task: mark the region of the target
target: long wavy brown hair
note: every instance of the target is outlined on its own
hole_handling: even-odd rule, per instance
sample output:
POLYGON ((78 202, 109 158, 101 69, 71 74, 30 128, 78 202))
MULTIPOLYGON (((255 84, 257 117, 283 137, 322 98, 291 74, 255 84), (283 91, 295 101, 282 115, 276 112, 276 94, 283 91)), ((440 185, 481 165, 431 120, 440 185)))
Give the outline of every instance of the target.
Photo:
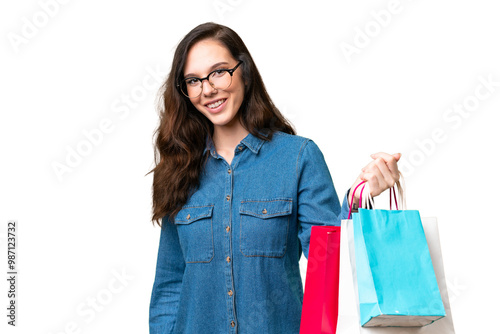
POLYGON ((203 155, 207 136, 213 137, 213 125, 179 90, 176 84, 182 80, 187 55, 192 46, 201 40, 212 39, 219 41, 228 49, 235 60, 242 61, 242 77, 246 84, 243 102, 238 113, 241 123, 250 133, 264 140, 271 140, 274 132, 279 131, 296 135, 294 127, 280 112, 270 98, 257 68, 247 48, 239 36, 231 29, 225 26, 209 22, 197 26, 182 39, 176 48, 170 72, 160 89, 158 106, 159 118, 159 125, 154 134, 155 149, 154 154, 155 167, 149 173, 154 172, 152 191, 152 222, 161 226, 163 217, 168 216, 168 221, 173 221, 175 216, 199 185, 199 176, 208 157, 209 150, 203 155), (258 132, 263 130, 269 134, 267 138, 258 132))

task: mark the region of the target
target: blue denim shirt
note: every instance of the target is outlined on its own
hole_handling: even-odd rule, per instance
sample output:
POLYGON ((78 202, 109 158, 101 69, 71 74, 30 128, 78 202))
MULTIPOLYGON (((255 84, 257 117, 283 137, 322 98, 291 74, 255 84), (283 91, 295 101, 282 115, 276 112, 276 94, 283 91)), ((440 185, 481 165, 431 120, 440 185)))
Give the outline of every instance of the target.
POLYGON ((238 333, 243 334, 285 334, 299 333, 303 292, 299 266, 301 251, 307 258, 311 226, 316 225, 340 225, 340 219, 347 219, 348 209, 345 198, 341 208, 324 156, 316 144, 311 139, 275 131, 271 141, 262 140, 249 133, 236 148, 234 157, 230 165, 216 151, 212 141, 207 139, 208 161, 200 176, 200 187, 176 215, 174 223, 163 217, 155 277, 151 296, 149 325, 151 334, 181 333, 186 334, 238 333))

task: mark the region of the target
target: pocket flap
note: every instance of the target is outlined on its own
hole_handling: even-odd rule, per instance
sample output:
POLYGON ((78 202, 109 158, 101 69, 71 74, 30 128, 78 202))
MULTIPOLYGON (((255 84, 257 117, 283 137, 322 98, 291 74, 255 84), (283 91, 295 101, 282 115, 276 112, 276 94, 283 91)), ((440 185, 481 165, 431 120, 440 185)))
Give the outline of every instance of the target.
POLYGON ((291 214, 292 210, 292 199, 272 199, 268 200, 245 200, 241 202, 240 209, 240 214, 244 214, 253 216, 264 219, 270 218, 278 216, 282 216, 291 214))
POLYGON ((176 224, 189 224, 203 218, 207 218, 212 216, 213 208, 213 203, 212 205, 198 206, 186 206, 181 209, 176 216, 175 221, 176 224))

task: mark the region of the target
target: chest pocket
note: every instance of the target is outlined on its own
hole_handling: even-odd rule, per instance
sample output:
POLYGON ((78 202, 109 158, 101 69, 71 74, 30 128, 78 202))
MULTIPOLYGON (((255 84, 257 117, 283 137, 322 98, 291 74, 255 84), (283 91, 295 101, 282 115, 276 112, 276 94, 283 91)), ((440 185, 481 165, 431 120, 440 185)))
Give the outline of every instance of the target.
POLYGON ((177 226, 181 247, 185 258, 186 263, 197 263, 210 262, 214 255, 214 246, 212 221, 213 205, 205 205, 203 206, 185 206, 179 211, 175 219, 175 223, 177 226))
POLYGON ((244 256, 281 257, 285 254, 287 243, 290 218, 292 211, 292 199, 282 198, 284 199, 254 200, 245 200, 241 202, 239 213, 240 213, 240 249, 244 256))

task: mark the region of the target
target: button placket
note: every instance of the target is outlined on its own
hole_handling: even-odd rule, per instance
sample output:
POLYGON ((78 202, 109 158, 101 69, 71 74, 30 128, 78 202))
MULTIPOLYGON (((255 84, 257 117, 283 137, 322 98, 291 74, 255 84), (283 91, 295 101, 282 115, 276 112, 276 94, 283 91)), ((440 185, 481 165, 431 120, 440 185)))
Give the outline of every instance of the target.
POLYGON ((225 196, 223 202, 223 214, 222 225, 225 231, 223 235, 224 245, 224 262, 226 262, 224 267, 226 286, 227 316, 232 328, 231 332, 236 332, 236 315, 234 295, 234 283, 232 253, 232 220, 233 184, 234 166, 236 166, 240 155, 235 155, 230 166, 224 161, 225 170, 223 171, 225 175, 225 196))

